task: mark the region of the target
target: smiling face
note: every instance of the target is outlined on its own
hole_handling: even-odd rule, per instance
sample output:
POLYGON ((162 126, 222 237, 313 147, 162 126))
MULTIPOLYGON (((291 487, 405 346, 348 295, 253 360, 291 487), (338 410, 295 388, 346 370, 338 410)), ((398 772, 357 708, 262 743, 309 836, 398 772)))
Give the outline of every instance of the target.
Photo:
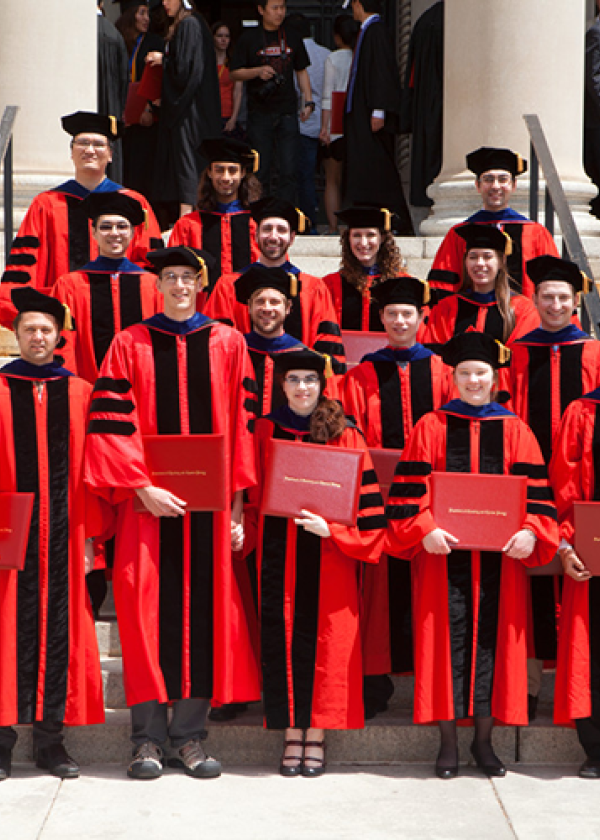
POLYGON ((75 176, 78 181, 80 176, 84 177, 97 176, 103 176, 108 165, 112 160, 112 151, 107 137, 101 134, 89 133, 82 133, 73 138, 71 145, 71 156, 75 169, 75 176))
POLYGON ((233 162, 214 162, 209 165, 206 171, 207 176, 210 180, 214 188, 216 197, 218 202, 226 204, 238 199, 239 189, 244 176, 244 173, 241 165, 233 162))
POLYGON ((378 254, 382 241, 382 235, 379 229, 375 228, 354 228, 349 230, 349 242, 352 253, 361 265, 366 268, 372 267, 376 263, 378 254))
POLYGON ((196 299, 199 289, 199 276, 190 266, 183 266, 170 266, 162 270, 156 280, 157 291, 163 296, 163 310, 165 315, 173 320, 179 321, 188 320, 196 311, 196 299))
POLYGON ((572 315, 576 304, 576 297, 573 287, 570 283, 563 281, 555 281, 551 280, 539 284, 533 296, 533 300, 539 315, 542 328, 550 332, 556 332, 570 325, 572 315))
POLYGON ((490 170, 483 173, 475 182, 476 187, 481 196, 484 209, 490 212, 497 212, 507 208, 513 193, 516 189, 516 180, 509 171, 501 170, 490 170))
POLYGON ((460 399, 472 406, 479 406, 491 402, 491 394, 497 378, 495 371, 490 364, 477 360, 468 360, 459 363, 454 370, 454 380, 460 395, 460 399))
POLYGON ((313 370, 291 370, 287 372, 283 381, 283 390, 288 402, 289 407, 297 414, 301 416, 309 416, 313 412, 317 405, 320 394, 320 379, 318 374, 313 370))
POLYGON ((150 21, 149 10, 146 5, 140 5, 135 14, 135 27, 138 33, 145 34, 148 30, 150 21))
POLYGON ((248 303, 249 316, 255 332, 265 338, 274 338, 283 334, 285 319, 289 313, 292 304, 283 293, 275 289, 265 288, 259 290, 253 294, 248 303))
POLYGON ((380 313, 381 320, 387 334, 390 346, 400 348, 410 348, 415 344, 417 333, 423 317, 416 306, 408 304, 388 304, 380 313))
POLYGON ((489 248, 472 248, 467 253, 465 257, 465 267, 475 292, 484 293, 491 292, 494 288, 497 275, 502 262, 500 255, 497 251, 489 248))
POLYGON ((260 262, 268 267, 278 267, 284 262, 287 251, 294 241, 295 235, 291 232, 290 225, 285 219, 275 217, 263 219, 257 227, 256 240, 261 252, 261 258, 260 262))
POLYGON ((119 259, 124 256, 133 238, 134 232, 133 226, 125 217, 117 215, 101 215, 96 221, 92 228, 92 236, 97 243, 100 256, 116 259, 119 259))
POLYGON ((21 315, 15 333, 21 357, 25 361, 38 366, 52 362, 55 349, 60 337, 60 333, 56 319, 47 313, 26 312, 21 315))

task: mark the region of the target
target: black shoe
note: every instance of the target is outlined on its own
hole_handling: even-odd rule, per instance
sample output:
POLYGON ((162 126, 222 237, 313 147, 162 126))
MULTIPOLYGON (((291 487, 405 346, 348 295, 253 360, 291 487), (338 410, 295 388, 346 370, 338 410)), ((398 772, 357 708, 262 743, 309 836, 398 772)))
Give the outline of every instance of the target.
POLYGON ((127 774, 130 778, 141 779, 154 779, 162 776, 163 768, 162 760, 163 754, 161 748, 152 742, 148 741, 138 746, 134 752, 132 761, 127 770, 127 774))
POLYGON ((536 718, 537 714, 537 709, 539 700, 538 696, 528 694, 528 717, 530 724, 536 718))
POLYGON ((600 761, 588 758, 584 762, 579 769, 578 773, 579 777, 586 779, 600 779, 600 761))
POLYGON ((167 766, 183 769, 186 774, 195 778, 216 778, 220 776, 222 769, 219 761, 211 757, 206 755, 199 738, 196 738, 189 741, 176 751, 177 754, 166 758, 166 762, 167 766))
POLYGON ((53 775, 62 779, 78 778, 80 773, 80 767, 68 754, 62 743, 56 743, 44 748, 38 748, 37 754, 36 767, 47 770, 53 775))
POLYGON ((471 753, 478 767, 483 773, 489 777, 505 777, 507 772, 504 765, 492 750, 492 760, 487 762, 487 763, 482 760, 477 746, 474 742, 470 748, 471 753))
POLYGON ((458 777, 458 765, 448 767, 440 766, 436 761, 435 770, 436 776, 441 779, 446 780, 452 779, 458 777))
POLYGON ((327 765, 326 760, 326 747, 324 739, 321 741, 305 741, 304 745, 305 749, 304 754, 304 759, 302 769, 302 775, 307 778, 311 778, 318 777, 324 774, 327 765), (322 750, 322 756, 306 756, 306 747, 319 748, 322 750), (312 763, 307 765, 307 761, 312 763))
POLYGON ((208 717, 212 722, 225 722, 235 719, 240 714, 248 710, 248 703, 231 703, 219 707, 211 708, 208 717))
POLYGON ((12 750, 6 747, 0 747, 0 782, 11 776, 11 770, 12 750))

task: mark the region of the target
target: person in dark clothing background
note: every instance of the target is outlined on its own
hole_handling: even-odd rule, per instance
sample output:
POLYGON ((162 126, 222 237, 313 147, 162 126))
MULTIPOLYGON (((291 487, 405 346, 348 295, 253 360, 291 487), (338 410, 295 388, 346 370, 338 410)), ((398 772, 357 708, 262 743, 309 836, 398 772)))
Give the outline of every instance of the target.
MULTIPOLYGON (((128 81, 127 70, 127 52, 123 38, 117 29, 104 15, 101 2, 98 2, 97 87, 97 105, 98 113, 108 116, 116 116, 117 119, 121 119, 126 102, 128 81)), ((123 152, 120 138, 114 142, 112 159, 107 168, 107 174, 110 179, 119 182, 123 181, 123 152)))

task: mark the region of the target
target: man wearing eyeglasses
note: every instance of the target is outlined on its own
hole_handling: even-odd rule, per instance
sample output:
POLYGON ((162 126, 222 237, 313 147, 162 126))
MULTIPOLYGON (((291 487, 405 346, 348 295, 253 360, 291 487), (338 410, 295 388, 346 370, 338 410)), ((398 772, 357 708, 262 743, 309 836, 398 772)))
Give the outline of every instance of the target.
POLYGON ((62 128, 72 136, 71 155, 74 167, 74 177, 53 189, 42 193, 34 199, 23 220, 10 252, 0 288, 0 298, 3 304, 0 323, 9 327, 16 313, 10 302, 10 289, 27 284, 45 293, 63 275, 79 269, 98 255, 97 242, 92 238, 90 221, 82 208, 82 202, 89 194, 119 191, 135 199, 142 205, 145 224, 138 226, 127 252, 127 257, 136 263, 144 264, 145 256, 149 249, 162 246, 159 227, 148 201, 140 194, 124 188, 106 177, 106 169, 112 158, 112 143, 122 135, 123 125, 113 117, 82 111, 62 117, 62 128))
MULTIPOLYGON (((508 257, 508 273, 514 282, 513 291, 532 297, 535 288, 527 274, 526 264, 529 259, 546 254, 559 256, 554 240, 546 228, 510 208, 510 200, 517 187, 517 177, 527 171, 527 163, 519 154, 505 148, 481 147, 466 156, 467 168, 476 175, 475 186, 482 199, 483 208, 460 224, 478 223, 494 225, 508 234, 512 241, 512 252, 508 257)), ((438 300, 461 289, 465 241, 455 232, 459 225, 455 225, 447 233, 438 250, 428 277, 431 288, 435 290, 438 300)))
POLYGON ((117 334, 111 343, 94 390, 86 448, 86 481, 93 490, 116 507, 117 525, 113 586, 123 654, 124 679, 127 702, 131 708, 134 754, 127 775, 140 779, 156 778, 162 774, 163 748, 169 739, 174 752, 166 761, 196 779, 220 776, 220 763, 205 754, 200 740, 211 697, 218 704, 258 700, 260 695, 257 666, 248 620, 230 553, 243 545, 242 492, 255 483, 251 426, 257 410, 256 386, 243 334, 196 312, 196 299, 212 258, 204 251, 182 246, 150 252, 148 258, 158 275, 156 283, 163 302, 162 312, 117 334), (225 446, 225 476, 230 508, 224 511, 186 512, 186 501, 165 488, 152 484, 144 452, 144 435, 182 435, 223 434, 225 446), (133 507, 136 495, 147 510, 140 513, 133 507), (174 709, 170 723, 167 718, 168 704, 174 709))

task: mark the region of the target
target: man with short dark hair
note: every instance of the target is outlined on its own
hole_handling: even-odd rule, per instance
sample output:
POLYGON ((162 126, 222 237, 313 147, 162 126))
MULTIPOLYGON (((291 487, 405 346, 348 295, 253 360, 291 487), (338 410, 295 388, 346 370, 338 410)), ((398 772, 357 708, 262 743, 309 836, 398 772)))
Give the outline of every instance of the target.
POLYGON ((276 148, 278 158, 279 180, 278 195, 292 203, 295 199, 296 179, 295 175, 298 138, 298 105, 294 82, 295 73, 304 101, 299 117, 304 122, 315 109, 307 69, 310 62, 301 38, 292 28, 285 26, 286 0, 267 0, 256 5, 262 20, 260 26, 250 28, 243 32, 236 45, 230 64, 230 76, 233 81, 247 82, 248 114, 247 128, 249 143, 260 153, 260 167, 257 174, 266 192, 270 191, 271 168, 276 148))
POLYGON ((32 724, 37 766, 63 779, 78 777, 80 768, 63 747, 63 727, 103 723, 104 715, 100 663, 91 608, 85 588, 85 576, 93 566, 93 548, 87 538, 102 536, 105 527, 100 502, 87 492, 83 483, 83 446, 91 386, 60 366, 53 357, 65 319, 65 308, 56 300, 27 287, 13 290, 12 297, 17 314, 14 329, 21 356, 0 370, 0 424, 3 430, 0 451, 0 492, 35 494, 24 567, 22 571, 0 569, 0 781, 10 775, 12 750, 17 739, 14 724, 32 724))

